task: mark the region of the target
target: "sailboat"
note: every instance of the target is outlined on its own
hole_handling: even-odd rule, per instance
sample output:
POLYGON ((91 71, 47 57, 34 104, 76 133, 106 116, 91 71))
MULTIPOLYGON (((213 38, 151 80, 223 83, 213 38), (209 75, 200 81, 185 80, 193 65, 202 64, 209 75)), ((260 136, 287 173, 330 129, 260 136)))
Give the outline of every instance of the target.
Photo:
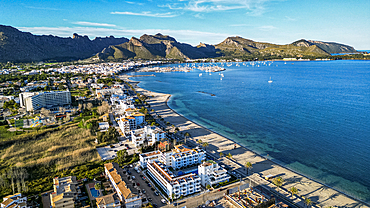
POLYGON ((270 79, 268 82, 268 83, 272 83, 274 81, 271 80, 271 76, 270 79))

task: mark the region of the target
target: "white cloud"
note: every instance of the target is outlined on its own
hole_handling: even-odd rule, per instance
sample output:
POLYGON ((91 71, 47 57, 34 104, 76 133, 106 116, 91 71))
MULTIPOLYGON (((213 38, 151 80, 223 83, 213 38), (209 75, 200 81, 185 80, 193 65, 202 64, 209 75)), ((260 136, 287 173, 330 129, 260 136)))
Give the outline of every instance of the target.
POLYGON ((265 25, 267 26, 260 26, 259 29, 263 31, 270 31, 278 28, 275 27, 270 25, 265 25))
POLYGON ((180 42, 196 45, 200 42, 211 44, 221 43, 227 37, 231 36, 230 34, 207 32, 202 31, 186 30, 181 30, 159 29, 149 29, 133 30, 125 29, 103 28, 81 27, 18 27, 19 30, 32 33, 38 35, 49 35, 49 34, 62 37, 70 37, 74 33, 82 35, 86 35, 92 38, 99 37, 103 37, 112 35, 118 37, 127 37, 134 36, 138 37, 144 34, 155 34, 159 33, 172 36, 173 37, 180 42))
POLYGON ((177 15, 170 12, 164 13, 153 13, 145 11, 145 12, 138 13, 130 12, 111 12, 111 14, 115 14, 128 15, 140 16, 155 17, 173 17, 177 16, 177 15))
POLYGON ((254 16, 263 14, 266 11, 265 6, 266 2, 273 1, 277 0, 180 0, 181 3, 176 3, 164 5, 161 7, 167 7, 171 9, 181 9, 196 12, 205 12, 222 11, 231 10, 242 9, 246 10, 248 15, 254 15, 254 16))
POLYGON ((116 27, 116 25, 112 24, 102 23, 86 22, 80 21, 78 22, 73 22, 73 24, 87 26, 91 26, 106 27, 116 27))
POLYGON ((39 7, 33 6, 23 5, 27 8, 33 9, 44 10, 48 10, 57 11, 62 9, 47 7, 39 7))
POLYGON ((124 1, 129 4, 143 5, 143 3, 139 3, 130 1, 124 1))

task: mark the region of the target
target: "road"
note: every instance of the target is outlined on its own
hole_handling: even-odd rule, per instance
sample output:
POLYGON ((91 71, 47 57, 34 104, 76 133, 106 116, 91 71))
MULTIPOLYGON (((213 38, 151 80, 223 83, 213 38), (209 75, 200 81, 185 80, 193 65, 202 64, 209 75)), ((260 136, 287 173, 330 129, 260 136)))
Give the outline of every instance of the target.
POLYGON ((141 170, 140 173, 137 173, 134 168, 129 168, 129 172, 130 171, 132 176, 135 176, 135 182, 140 184, 140 186, 136 188, 141 190, 142 191, 143 189, 147 192, 141 197, 146 198, 150 198, 152 199, 151 203, 153 204, 157 204, 159 206, 163 206, 163 204, 161 201, 162 197, 160 196, 156 196, 149 186, 148 185, 141 177, 140 175, 142 175, 141 170))

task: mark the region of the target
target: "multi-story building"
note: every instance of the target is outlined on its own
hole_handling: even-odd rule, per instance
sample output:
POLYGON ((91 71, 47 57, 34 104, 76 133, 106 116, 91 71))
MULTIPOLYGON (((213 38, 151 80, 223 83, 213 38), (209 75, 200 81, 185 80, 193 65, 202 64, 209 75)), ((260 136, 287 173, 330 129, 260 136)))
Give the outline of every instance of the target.
POLYGON ((141 113, 137 112, 135 112, 129 116, 120 118, 118 121, 118 124, 121 130, 124 134, 128 134, 131 130, 135 130, 139 127, 138 126, 144 123, 145 115, 141 113))
POLYGON ((100 197, 96 198, 96 202, 97 208, 120 208, 121 206, 121 204, 118 196, 117 193, 113 193, 100 197))
POLYGON ((117 163, 106 163, 108 164, 104 164, 105 168, 105 173, 108 177, 116 192, 118 197, 122 203, 123 204, 124 204, 126 208, 137 208, 141 207, 142 203, 141 197, 137 194, 132 193, 130 187, 129 189, 129 185, 122 179, 124 178, 123 171, 119 166, 117 163))
POLYGON ((211 185, 217 184, 221 182, 229 181, 230 177, 227 173, 227 170, 226 170, 218 165, 217 163, 211 160, 204 162, 200 165, 198 167, 198 174, 201 179, 201 182, 202 186, 206 187, 207 185, 211 185))
POLYGON ((154 151, 140 154, 139 156, 140 160, 139 163, 142 168, 146 168, 147 166, 147 162, 150 161, 150 162, 154 161, 159 162, 160 159, 162 155, 162 152, 158 150, 156 151, 154 151))
POLYGON ((169 169, 167 169, 165 165, 159 162, 153 161, 148 161, 147 165, 148 169, 148 173, 153 179, 162 189, 166 193, 168 197, 172 198, 172 195, 176 199, 184 196, 196 193, 201 191, 201 181, 200 177, 193 173, 183 175, 179 176, 175 176, 169 169))
POLYGON ((165 138, 165 132, 161 129, 157 127, 149 126, 145 126, 145 127, 140 129, 134 130, 131 131, 131 140, 135 147, 139 147, 140 145, 144 145, 145 141, 147 141, 147 145, 151 146, 155 144, 155 142, 165 138))
POLYGON ((1 208, 27 208, 27 197, 25 197, 20 193, 15 193, 17 194, 10 195, 3 198, 3 202, 0 204, 1 206, 1 208))
POLYGON ((180 169, 184 167, 202 163, 202 161, 206 159, 206 152, 202 149, 199 148, 191 149, 184 145, 178 145, 176 146, 175 146, 171 153, 163 154, 162 159, 162 161, 166 163, 166 166, 170 166, 176 170, 176 169, 180 169))
POLYGON ((65 207, 70 208, 74 208, 74 203, 77 198, 78 192, 76 188, 77 183, 76 178, 75 176, 67 176, 69 177, 59 178, 57 177, 53 179, 53 183, 54 192, 50 194, 50 197, 51 207, 56 208, 60 208, 65 207))
MULTIPOLYGON (((203 149, 197 148, 191 149, 184 145, 176 145, 173 150, 166 151, 166 147, 163 148, 163 151, 155 151, 146 153, 140 155, 140 164, 142 168, 146 168, 145 162, 150 160, 159 161, 167 167, 171 167, 176 170, 188 166, 201 164, 206 158, 206 154, 203 149)), ((167 146, 169 143, 164 141, 163 145, 167 146)))
POLYGON ((72 101, 71 100, 71 93, 68 91, 52 91, 48 92, 38 92, 34 94, 26 93, 22 93, 19 95, 20 99, 21 107, 25 107, 27 111, 31 111, 38 110, 44 107, 50 109, 66 105, 70 105, 72 101))

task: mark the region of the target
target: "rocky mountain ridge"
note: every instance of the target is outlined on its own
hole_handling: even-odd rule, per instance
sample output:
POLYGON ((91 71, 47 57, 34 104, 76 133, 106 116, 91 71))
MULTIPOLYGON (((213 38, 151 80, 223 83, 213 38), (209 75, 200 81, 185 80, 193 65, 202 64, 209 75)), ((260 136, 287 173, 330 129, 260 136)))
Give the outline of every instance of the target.
POLYGON ((130 40, 126 38, 116 38, 112 36, 103 38, 96 38, 91 40, 86 36, 81 36, 73 33, 73 37, 65 38, 49 35, 36 35, 26 32, 22 32, 13 27, 0 25, 0 62, 5 62, 9 61, 18 62, 25 62, 51 60, 59 61, 83 59, 91 57, 99 58, 101 60, 119 60, 135 58, 148 59, 166 58, 179 59, 213 58, 217 57, 252 58, 262 58, 267 59, 272 58, 295 57, 324 57, 329 56, 333 53, 348 52, 357 52, 353 47, 346 45, 337 43, 307 40, 301 39, 290 44, 282 45, 255 41, 237 36, 227 38, 219 44, 213 45, 202 43, 194 47, 189 44, 179 42, 174 38, 163 34, 150 35, 144 34, 140 38, 132 37, 130 40))
POLYGON ((82 59, 90 57, 95 54, 112 45, 120 44, 128 41, 128 39, 123 37, 121 38, 116 38, 112 36, 103 38, 98 37, 92 40, 91 40, 86 36, 81 36, 77 34, 73 34, 73 37, 65 38, 49 35, 36 35, 26 32, 22 32, 15 28, 8 26, 0 25, 0 62, 12 61, 15 62, 27 62, 47 60, 55 60, 57 61, 73 59, 82 59))

